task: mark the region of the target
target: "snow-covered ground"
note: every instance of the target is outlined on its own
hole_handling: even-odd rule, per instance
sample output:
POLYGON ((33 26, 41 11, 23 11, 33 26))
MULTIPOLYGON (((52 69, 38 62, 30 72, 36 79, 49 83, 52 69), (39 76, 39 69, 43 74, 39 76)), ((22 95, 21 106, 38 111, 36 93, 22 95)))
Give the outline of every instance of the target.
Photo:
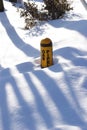
MULTIPOLYGON (((4 1, 5 12, 0 12, 0 130, 87 130, 87 11, 82 4, 80 0, 75 0, 72 5, 74 9, 69 13, 62 19, 45 22, 41 23, 35 27, 29 30, 24 30, 24 19, 19 17, 20 15, 16 8, 8 1, 4 1), (40 66, 40 43, 42 39, 47 37, 52 40, 53 48, 53 59, 54 63, 52 66, 42 69, 40 66)), ((40 2, 40 0, 36 0, 36 2, 40 2)))

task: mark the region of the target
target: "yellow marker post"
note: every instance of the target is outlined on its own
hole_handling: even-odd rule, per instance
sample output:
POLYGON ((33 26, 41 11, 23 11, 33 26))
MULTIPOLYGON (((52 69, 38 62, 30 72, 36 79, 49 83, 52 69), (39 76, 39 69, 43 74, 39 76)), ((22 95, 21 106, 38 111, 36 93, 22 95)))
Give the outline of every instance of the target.
POLYGON ((49 67, 49 66, 53 65, 53 58, 52 45, 52 41, 48 38, 43 39, 41 41, 41 45, 40 43, 41 47, 41 68, 49 67))

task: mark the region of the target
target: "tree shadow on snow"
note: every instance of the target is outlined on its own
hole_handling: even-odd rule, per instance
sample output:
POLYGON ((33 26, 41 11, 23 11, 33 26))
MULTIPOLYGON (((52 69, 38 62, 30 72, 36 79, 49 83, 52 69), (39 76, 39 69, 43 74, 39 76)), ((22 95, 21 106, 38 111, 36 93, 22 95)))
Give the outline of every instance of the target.
POLYGON ((3 130, 7 130, 5 129, 12 130, 10 129, 11 125, 11 122, 9 110, 8 106, 7 97, 5 85, 5 82, 4 82, 0 80, 1 81, 0 84, 0 116, 2 125, 0 124, 2 126, 3 130))
MULTIPOLYGON (((21 93, 19 88, 18 87, 17 82, 13 76, 12 76, 10 71, 8 68, 7 72, 10 77, 8 77, 6 78, 1 80, 0 85, 0 107, 1 113, 0 115, 2 120, 1 123, 2 121, 2 126, 3 130, 11 130, 13 129, 12 126, 13 128, 12 124, 14 123, 18 123, 14 126, 14 130, 17 129, 17 130, 21 130, 21 128, 23 128, 22 124, 24 125, 26 129, 32 130, 36 130, 36 123, 33 117, 33 110, 31 106, 29 106, 29 105, 24 99, 22 94, 21 93), (18 106, 14 106, 15 111, 11 112, 13 111, 10 111, 11 108, 9 107, 13 107, 9 105, 8 96, 11 96, 6 92, 10 91, 7 89, 11 88, 13 91, 19 105, 19 108, 18 106), (18 127, 19 123, 21 126, 22 127, 18 127), (9 83, 10 87, 8 85, 9 83)), ((13 101, 14 103, 14 100, 13 101)))
POLYGON ((44 23, 37 22, 39 23, 34 27, 29 30, 26 34, 26 35, 31 37, 31 36, 35 37, 33 36, 37 37, 35 36, 40 36, 44 34, 45 34, 46 31, 45 30, 43 26, 44 23))
POLYGON ((11 72, 12 70, 14 71, 13 74, 16 75, 20 73, 24 73, 28 72, 33 71, 34 67, 34 64, 30 62, 23 62, 25 63, 21 63, 15 66, 13 66, 9 68, 3 68, 0 72, 0 78, 3 79, 7 78, 12 76, 11 72), (17 69, 16 71, 13 70, 17 69), (18 70, 18 73, 17 71, 18 70), (9 72, 10 72, 10 73, 9 74, 9 72))
POLYGON ((78 32, 84 36, 87 37, 87 29, 86 31, 87 24, 87 20, 83 20, 73 21, 64 20, 60 19, 62 20, 58 20, 54 21, 56 20, 49 22, 53 27, 58 28, 62 28, 60 27, 65 28, 66 28, 70 30, 73 30, 78 32))
MULTIPOLYGON (((83 120, 83 118, 81 118, 81 114, 76 111, 67 99, 66 97, 60 88, 61 87, 60 84, 58 84, 49 76, 45 73, 45 71, 40 70, 34 71, 33 70, 31 74, 28 73, 22 73, 22 77, 27 84, 28 86, 25 84, 24 89, 27 87, 29 87, 29 91, 33 94, 35 102, 35 104, 33 104, 34 102, 31 103, 31 104, 25 100, 21 92, 21 89, 18 84, 17 81, 19 81, 18 77, 13 77, 11 73, 11 70, 8 68, 6 71, 7 75, 9 75, 7 78, 3 78, 0 82, 0 105, 3 129, 4 130, 11 130, 11 125, 13 121, 16 123, 15 121, 16 119, 17 123, 23 125, 26 129, 33 130, 37 130, 37 125, 42 125, 39 123, 43 122, 45 122, 41 124, 44 125, 45 123, 46 128, 50 129, 55 127, 54 119, 52 117, 53 114, 49 111, 49 107, 46 107, 49 105, 50 101, 47 100, 47 104, 45 104, 45 103, 39 89, 38 90, 37 85, 42 85, 46 92, 50 97, 50 99, 55 105, 55 106, 60 114, 63 121, 66 124, 74 126, 85 126, 85 124, 83 120), (9 95, 6 93, 8 92, 10 87, 11 87, 17 100, 19 106, 15 106, 15 111, 12 113, 10 110, 10 108, 8 100, 7 100, 9 95), (35 113, 37 108, 37 114, 42 120, 43 121, 38 121, 38 117, 34 115, 34 111, 35 113), (37 78, 40 82, 42 84, 37 84, 37 82, 34 78, 33 80, 33 76, 37 78), (37 118, 37 122, 35 118, 35 116, 37 118), (32 78, 31 75, 32 74, 33 74, 32 78), (34 107, 33 105, 35 105, 35 108, 34 107), (10 86, 7 85, 10 84, 10 86), (50 82, 51 80, 51 84, 50 82), (5 117, 7 118, 4 118, 5 117)), ((70 81, 67 73, 65 73, 61 65, 60 67, 61 69, 64 74, 64 78, 66 82, 65 82, 67 87, 70 89, 71 95, 73 99, 77 105, 77 108, 81 110, 80 106, 74 93, 74 91, 71 85, 71 81, 70 81)), ((24 64, 20 64, 17 66, 16 67, 21 74, 23 67, 27 68, 26 63, 24 64)), ((17 129, 16 126, 17 128, 16 124, 14 129, 20 130, 21 127, 17 129)), ((31 69, 33 69, 33 66, 30 62, 31 69)), ((58 119, 57 122, 60 122, 60 119, 58 119)), ((69 58, 67 55, 65 56, 68 58, 69 58)), ((27 72, 27 70, 23 70, 26 72, 27 72)), ((26 93, 25 94, 26 96, 26 93)))
MULTIPOLYGON (((40 81, 44 86, 48 94, 50 95, 51 99, 54 103, 57 109, 60 113, 62 120, 66 123, 64 124, 68 124, 74 126, 82 126, 86 125, 79 115, 73 107, 69 102, 64 94, 60 88, 59 89, 60 84, 58 84, 49 76, 43 71, 39 70, 39 71, 34 72, 34 74, 40 81), (51 80, 51 84, 50 82, 51 80)), ((34 94, 35 96, 36 94, 36 99, 38 99, 36 102, 40 101, 42 99, 38 98, 37 91, 38 90, 33 90, 34 94)), ((40 110, 38 110, 41 111, 42 115, 43 118, 44 114, 47 114, 42 112, 44 111, 40 110)), ((41 106, 41 104, 37 104, 40 106, 38 108, 42 109, 40 108, 41 106)), ((72 93, 72 99, 74 95, 72 93)), ((68 85, 68 84, 69 83, 65 84, 68 85)), ((49 122, 48 124, 50 125, 49 122)), ((51 113, 49 114, 51 115, 51 113)), ((53 117, 49 117, 51 118, 53 117)), ((45 119, 46 121, 46 118, 45 119)))
POLYGON ((5 11, 3 14, 3 18, 1 18, 1 22, 2 24, 5 28, 7 33, 13 44, 25 54, 28 56, 33 57, 37 57, 39 55, 39 51, 33 47, 29 45, 29 44, 24 42, 18 35, 16 31, 12 25, 11 24, 6 14, 5 15, 5 11))
POLYGON ((36 106, 40 116, 41 116, 42 120, 44 121, 47 128, 52 128, 53 126, 53 119, 51 117, 50 113, 47 108, 46 105, 45 105, 42 97, 34 83, 36 82, 34 81, 32 81, 30 76, 28 76, 30 75, 26 73, 25 75, 24 73, 24 76, 27 82, 28 83, 31 90, 35 98, 36 106))
MULTIPOLYGON (((18 124, 24 125, 25 129, 33 130, 37 130, 37 122, 35 118, 34 117, 34 113, 33 106, 27 102, 26 101, 23 96, 20 90, 21 89, 18 84, 16 79, 12 76, 11 71, 8 67, 6 70, 2 70, 2 73, 0 73, 0 106, 1 113, 0 115, 2 120, 2 124, 3 130, 12 130, 12 126, 11 125, 13 121, 16 123, 15 120, 16 120, 18 124), (16 111, 12 113, 10 111, 7 92, 10 87, 13 91, 17 100, 18 104, 19 104, 18 108, 14 109, 16 111), (5 78, 4 76, 8 75, 5 78), (3 78, 1 79, 2 76, 3 78), (9 86, 7 85, 10 84, 9 86)), ((65 124, 69 124, 75 126, 81 126, 81 127, 86 125, 81 117, 80 113, 77 113, 77 112, 69 102, 64 94, 60 88, 61 86, 54 81, 51 76, 49 76, 44 72, 46 71, 38 70, 36 71, 32 71, 32 73, 40 82, 50 97, 50 98, 55 105, 57 109, 60 113, 62 119, 65 124), (51 84, 50 82, 51 80, 51 84)), ((33 68, 33 64, 31 63, 24 63, 16 66, 17 70, 21 73, 23 72, 22 77, 23 77, 26 82, 27 83, 30 90, 33 94, 36 106, 38 113, 45 124, 47 128, 53 128, 54 126, 54 122, 52 116, 52 115, 46 106, 46 105, 43 100, 43 98, 35 83, 34 79, 31 79, 31 75, 30 77, 29 73, 24 73, 24 72, 31 71, 33 68), (29 65, 29 70, 28 68, 29 65)), ((27 55, 32 57, 35 56, 35 54, 38 55, 39 51, 29 45, 24 45, 27 43, 24 43, 20 37, 17 34, 15 30, 11 25, 5 13, 4 16, 4 17, 6 21, 6 24, 3 23, 3 20, 1 20, 1 21, 7 32, 7 33, 14 44, 17 47, 21 50, 27 55), (11 29, 8 29, 8 25, 9 25, 11 29), (11 36, 11 32, 12 30, 13 34, 11 36), (18 41, 16 43, 15 39, 16 40, 18 41), (16 39, 14 38, 15 35, 16 39), (27 47, 27 51, 26 49, 27 47)), ((83 52, 78 50, 74 48, 68 47, 64 47, 66 48, 57 49, 59 50, 54 51, 54 55, 63 57, 63 58, 71 61, 74 65, 79 66, 86 66, 87 64, 87 62, 85 58, 83 57, 87 55, 87 52, 83 52)), ((77 108, 81 110, 81 108, 78 102, 78 99, 77 99, 68 76, 69 74, 65 72, 63 68, 60 64, 56 70, 51 69, 51 67, 49 67, 50 70, 56 72, 62 71, 64 76, 64 78, 66 85, 70 90, 71 95, 73 99, 77 105, 77 108)), ((82 29, 80 28, 81 29, 77 31, 80 31, 82 33, 82 29)), ((73 21, 72 23, 69 25, 73 25, 73 21)), ((19 130, 17 129, 15 124, 15 128, 13 128, 19 130)), ((26 88, 27 86, 25 85, 24 87, 26 88)), ((82 34, 84 35, 87 36, 86 34, 82 34)), ((83 25, 85 21, 86 20, 84 20, 83 25)), ((80 25, 79 26, 82 24, 80 23, 79 22, 80 25)), ((59 118, 58 122, 60 120, 59 118)))
MULTIPOLYGON (((83 81, 79 84, 81 85, 79 89, 82 91, 86 90, 85 91, 84 93, 83 91, 83 95, 86 96, 87 94, 87 90, 86 92, 87 87, 85 86, 87 86, 87 82, 86 77, 87 79, 86 75, 84 78, 84 73, 81 74, 81 72, 79 72, 75 69, 71 69, 70 71, 65 70, 63 65, 61 65, 65 63, 60 63, 56 64, 56 66, 53 70, 53 67, 49 67, 50 70, 57 73, 57 72, 61 72, 63 72, 64 78, 64 82, 65 82, 67 87, 68 87, 71 97, 72 97, 77 108, 79 113, 80 113, 79 115, 79 119, 83 119, 83 117, 85 114, 84 109, 79 102, 77 96, 77 90, 76 92, 74 87, 77 87, 80 80, 83 79, 83 81), (76 83, 77 80, 77 84, 73 84, 76 86, 73 87, 72 81, 75 82, 73 81, 74 79, 76 83), (61 68, 61 70, 61 71, 60 70, 60 69, 58 71, 58 67, 59 68, 61 68)), ((66 47, 59 49, 55 51, 54 50, 54 55, 60 56, 64 58, 63 59, 70 61, 73 65, 74 67, 77 66, 81 67, 83 66, 87 68, 87 58, 83 58, 86 57, 87 57, 87 52, 81 51, 78 49, 77 49, 70 47, 66 47)), ((67 64, 67 70, 68 68, 68 62, 64 64, 67 64)), ((85 122, 83 120, 84 124, 83 127, 84 125, 86 126, 85 122)), ((59 87, 59 84, 58 85, 59 87)))
POLYGON ((84 57, 87 57, 87 52, 83 51, 81 51, 78 49, 71 47, 65 47, 54 51, 54 55, 63 57, 66 61, 67 60, 71 61, 74 66, 87 66, 87 58, 84 57))

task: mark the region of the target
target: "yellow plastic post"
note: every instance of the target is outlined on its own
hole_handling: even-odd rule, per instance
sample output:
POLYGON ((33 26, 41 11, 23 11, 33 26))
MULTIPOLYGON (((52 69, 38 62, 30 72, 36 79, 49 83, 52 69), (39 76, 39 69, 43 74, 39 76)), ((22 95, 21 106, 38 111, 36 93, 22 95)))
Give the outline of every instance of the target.
POLYGON ((0 12, 3 12, 4 10, 3 0, 0 0, 0 12))
POLYGON ((49 66, 53 65, 53 58, 52 45, 52 41, 48 38, 43 39, 41 41, 41 45, 40 43, 41 47, 41 68, 49 67, 49 66))

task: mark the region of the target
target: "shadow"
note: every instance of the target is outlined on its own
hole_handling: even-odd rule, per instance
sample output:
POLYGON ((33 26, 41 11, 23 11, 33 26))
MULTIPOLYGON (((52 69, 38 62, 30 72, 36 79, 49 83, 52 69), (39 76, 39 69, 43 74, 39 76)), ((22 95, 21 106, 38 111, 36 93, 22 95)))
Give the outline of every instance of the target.
MULTIPOLYGON (((83 72, 81 76, 81 72, 76 72, 76 70, 72 70, 71 72, 69 71, 65 71, 62 65, 62 63, 58 63, 54 69, 51 68, 53 67, 49 67, 50 70, 54 72, 60 72, 60 69, 58 68, 60 65, 61 71, 62 73, 63 71, 64 77, 64 81, 66 84, 69 90, 71 96, 75 104, 78 111, 78 112, 77 114, 79 117, 79 119, 83 119, 85 117, 83 117, 85 114, 84 109, 79 102, 77 96, 76 92, 74 88, 75 86, 73 88, 72 80, 73 80, 77 81, 76 88, 78 85, 78 81, 80 81, 80 78, 84 75, 83 72), (78 115, 78 114, 79 113, 81 114, 78 115)), ((62 57, 67 60, 71 61, 73 64, 73 65, 78 66, 85 66, 86 68, 87 64, 87 59, 83 57, 87 56, 87 52, 81 51, 77 49, 70 47, 64 47, 66 48, 62 48, 58 50, 57 50, 53 53, 56 53, 54 54, 58 56, 58 55, 62 57)), ((81 89, 83 91, 85 90, 83 89, 87 89, 87 82, 86 78, 85 78, 82 83, 81 86, 82 86, 81 89)), ((87 92, 83 93, 85 92, 82 93, 86 95, 87 95, 87 92)), ((52 82, 52 79, 50 79, 51 81, 52 82)), ((85 124, 84 124, 85 126, 87 125, 85 124)), ((68 103, 67 105, 69 106, 68 103)), ((52 85, 52 83, 50 84, 52 85)), ((54 84, 53 86, 55 86, 54 84)), ((64 100, 63 102, 65 102, 64 100)), ((75 114, 74 112, 73 114, 75 114)), ((62 93, 61 94, 62 96, 62 93)), ((61 100, 61 97, 60 98, 61 100)))
POLYGON ((87 10, 87 1, 85 0, 80 0, 85 9, 87 10))
MULTIPOLYGON (((85 77, 83 82, 82 86, 87 92, 87 77, 85 77)), ((86 95, 87 95, 87 94, 86 93, 86 95)))
POLYGON ((87 59, 83 58, 76 58, 73 62, 75 66, 87 66, 87 59))
MULTIPOLYGON (((0 104, 1 114, 2 118, 3 130, 11 130, 13 121, 18 121, 14 123, 17 123, 23 125, 24 128, 25 126, 25 129, 33 130, 37 130, 37 122, 35 118, 34 117, 34 112, 32 104, 31 104, 24 99, 20 89, 21 89, 22 82, 20 86, 18 85, 17 84, 17 80, 19 83, 19 78, 16 78, 16 79, 12 76, 9 68, 7 68, 5 73, 11 77, 9 78, 8 76, 6 79, 2 80, 0 80, 0 104), (7 100, 6 87, 7 84, 10 84, 17 100, 18 104, 19 105, 14 107, 16 107, 15 112, 11 113, 12 112, 8 109, 8 105, 9 105, 7 100), (12 118, 11 116, 12 114, 12 118), (7 118, 4 118, 5 117, 7 118)), ((64 74, 64 77, 63 77, 66 82, 66 86, 70 89, 71 95, 73 99, 77 105, 76 107, 81 110, 79 112, 78 114, 77 112, 72 105, 71 105, 62 91, 59 86, 61 84, 56 84, 58 83, 54 81, 54 79, 47 75, 44 71, 40 70, 34 71, 32 72, 45 88, 48 94, 50 95, 51 99, 60 113, 62 117, 64 123, 67 124, 74 126, 85 126, 85 124, 82 117, 81 116, 80 112, 83 112, 74 93, 71 82, 68 76, 66 76, 70 74, 64 72, 63 68, 60 66, 61 69, 64 74)), ((47 128, 52 128, 54 127, 54 123, 51 114, 44 103, 43 99, 35 84, 36 81, 34 79, 30 79, 34 77, 32 77, 27 73, 23 73, 22 77, 23 77, 25 81, 28 85, 26 86, 25 84, 24 88, 25 90, 27 86, 33 94, 36 104, 35 104, 38 111, 37 111, 38 113, 41 117, 46 125, 47 128)), ((29 66, 31 70, 33 67, 32 63, 24 63, 16 66, 19 72, 22 73, 22 70, 25 66, 25 68, 24 72, 27 72, 28 66, 29 66)), ((20 130, 20 126, 19 128, 15 128, 18 130, 20 130)), ((69 58, 67 55, 65 56, 68 58, 69 58)), ((17 124, 14 126, 17 127, 17 124)), ((36 117, 37 119, 39 118, 37 117, 36 117)), ((60 120, 59 118, 58 122, 60 120)), ((49 102, 48 100, 47 102, 49 102)))
POLYGON ((6 14, 4 13, 3 12, 3 17, 1 18, 0 16, 1 22, 1 23, 4 27, 5 28, 7 33, 13 44, 25 54, 28 56, 33 57, 37 57, 38 56, 40 52, 38 50, 31 46, 27 43, 24 42, 18 35, 16 31, 12 25, 11 25, 9 20, 8 19, 6 14))
POLYGON ((12 75, 9 73, 10 69, 8 68, 5 69, 3 69, 0 73, 0 79, 2 80, 3 78, 7 78, 12 75))
POLYGON ((48 128, 52 128, 53 126, 53 120, 47 108, 46 107, 40 94, 36 87, 32 81, 30 76, 28 76, 30 75, 26 73, 25 75, 24 73, 24 77, 29 85, 30 88, 35 98, 36 105, 39 113, 43 119, 47 127, 48 128))
POLYGON ((73 126, 84 126, 85 123, 83 121, 79 115, 76 111, 68 101, 62 92, 59 88, 58 86, 60 85, 58 84, 49 76, 44 72, 40 70, 41 71, 35 71, 34 75, 38 78, 45 87, 45 88, 55 104, 61 115, 63 120, 66 124, 69 124, 73 126), (50 83, 51 80, 51 85, 50 83))
POLYGON ((26 32, 26 35, 31 37, 32 35, 33 37, 36 36, 34 37, 40 36, 44 34, 45 34, 46 31, 45 30, 43 26, 42 27, 43 23, 40 23, 38 20, 38 22, 34 28, 33 26, 32 30, 31 28, 27 34, 26 32))
POLYGON ((87 25, 87 20, 82 20, 74 21, 70 21, 61 19, 59 20, 50 21, 49 24, 52 24, 50 25, 56 28, 62 28, 60 27, 65 28, 72 30, 74 30, 78 32, 84 36, 87 37, 87 33, 86 29, 87 25))
POLYGON ((63 48, 57 49, 54 51, 54 55, 57 55, 58 57, 58 55, 63 57, 67 59, 72 59, 77 55, 78 56, 82 56, 87 55, 87 52, 83 51, 81 51, 78 49, 71 47, 65 47, 63 48))
MULTIPOLYGON (((85 114, 83 107, 82 105, 81 107, 81 104, 79 102, 77 93, 76 88, 77 87, 78 87, 78 78, 80 82, 81 75, 82 77, 81 73, 77 73, 73 72, 71 73, 64 71, 64 77, 68 88, 71 96, 74 102, 79 114, 80 119, 85 120, 83 118, 85 117, 83 117, 85 114), (75 86, 72 85, 72 81, 74 78, 77 82, 77 83, 73 85, 77 85, 75 86), (71 78, 69 77, 73 77, 73 79, 71 78), (75 87, 75 88, 74 89, 74 87, 75 87)), ((82 87, 81 91, 83 89, 82 87)), ((86 124, 85 123, 85 125, 86 125, 86 124)))
POLYGON ((6 130, 11 130, 11 120, 9 111, 8 107, 7 98, 5 87, 5 83, 6 82, 2 81, 0 83, 0 119, 1 117, 0 122, 1 124, 2 122, 2 125, 0 124, 0 127, 1 125, 3 130, 4 130, 8 129, 6 130))
POLYGON ((20 73, 24 73, 29 72, 33 70, 34 64, 33 64, 30 62, 26 62, 16 65, 16 67, 20 73))
POLYGON ((53 62, 55 63, 53 65, 49 67, 49 71, 50 70, 56 73, 61 72, 62 72, 62 68, 60 63, 53 62))
POLYGON ((87 56, 87 52, 83 51, 81 51, 78 49, 77 49, 70 47, 65 47, 54 51, 54 55, 61 56, 65 59, 68 60, 72 61, 72 63, 76 66, 87 66, 87 59, 83 57, 87 56), (68 52, 68 53, 67 54, 67 52, 68 52))
POLYGON ((21 125, 22 123, 24 128, 25 126, 25 129, 34 130, 36 130, 36 123, 33 116, 33 110, 31 106, 29 106, 29 105, 24 99, 21 93, 18 88, 17 84, 15 80, 12 76, 10 72, 10 70, 8 70, 7 72, 9 76, 10 74, 10 78, 8 77, 5 81, 5 79, 1 81, 0 86, 0 106, 2 117, 3 130, 12 130, 12 126, 13 128, 12 124, 17 123, 14 127, 16 127, 17 130, 21 130, 21 127, 18 127, 19 123, 21 125), (6 93, 6 85, 9 83, 10 84, 13 90, 18 102, 19 106, 20 107, 16 106, 14 107, 19 107, 15 109, 15 112, 10 112, 12 111, 8 110, 8 105, 9 105, 7 101, 6 100, 7 98, 6 93))
POLYGON ((8 72, 13 70, 13 75, 16 75, 20 73, 24 73, 28 72, 33 71, 34 67, 34 66, 35 65, 30 62, 23 62, 25 63, 21 63, 15 66, 11 67, 10 66, 10 70, 9 68, 4 69, 4 67, 1 71, 0 69, 0 77, 1 79, 5 79, 12 76, 9 72, 8 74, 8 72), (18 69, 18 73, 17 70, 14 70, 17 68, 18 69))
POLYGON ((0 72, 4 69, 0 64, 0 72))
MULTIPOLYGON (((0 75, 1 79, 0 86, 0 97, 1 95, 0 102, 0 108, 2 109, 1 113, 2 111, 2 118, 5 120, 2 120, 4 129, 2 130, 7 130, 5 129, 11 130, 12 126, 11 126, 13 122, 12 122, 14 117, 15 119, 17 114, 17 122, 20 124, 24 124, 25 128, 31 130, 36 130, 37 126, 36 128, 36 122, 38 121, 35 121, 33 113, 34 113, 33 108, 32 110, 33 105, 29 106, 30 104, 26 102, 23 98, 23 96, 18 88, 18 86, 16 82, 17 82, 13 76, 12 76, 10 71, 12 70, 8 68, 6 69, 4 69, 0 75), (8 102, 5 101, 7 98, 5 93, 7 92, 3 92, 3 90, 6 91, 6 85, 9 84, 11 85, 18 102, 19 106, 19 110, 18 108, 16 109, 15 110, 16 115, 14 115, 14 111, 12 114, 11 112, 10 114, 10 112, 7 107, 9 105, 8 102), (14 116, 11 117, 11 114, 14 116), (3 101, 3 106, 2 104, 3 101), (5 119, 3 118, 6 117, 5 119)), ((37 109, 39 114, 42 118, 44 122, 45 123, 47 128, 52 128, 53 126, 53 121, 51 117, 49 112, 46 107, 41 96, 36 88, 29 75, 30 74, 25 73, 23 75, 24 78, 28 84, 28 85, 32 92, 35 98, 36 104, 37 109)), ((30 71, 33 67, 33 64, 31 63, 24 63, 26 64, 22 63, 24 64, 20 64, 16 66, 16 67, 21 74, 23 72, 21 71, 27 72, 28 67, 30 67, 30 71), (25 67, 25 69, 24 71, 24 67, 25 67)), ((16 126, 17 128, 17 123, 16 126)), ((20 128, 18 129, 20 130, 20 128)))

